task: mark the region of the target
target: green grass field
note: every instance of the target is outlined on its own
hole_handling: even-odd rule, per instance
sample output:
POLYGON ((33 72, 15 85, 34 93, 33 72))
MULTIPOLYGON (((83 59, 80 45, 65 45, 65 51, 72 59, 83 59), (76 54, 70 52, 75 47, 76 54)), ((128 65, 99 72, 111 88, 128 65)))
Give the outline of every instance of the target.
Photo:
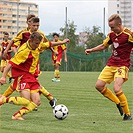
MULTIPOLYGON (((63 104, 67 106, 69 110, 69 116, 64 120, 57 120, 53 115, 52 110, 49 104, 47 99, 43 96, 40 97, 42 102, 37 112, 34 111, 24 116, 25 121, 15 121, 11 120, 11 116, 22 106, 11 105, 9 104, 5 104, 0 107, 0 133, 131 133, 133 130, 133 121, 122 121, 123 116, 120 116, 115 104, 102 96, 99 92, 95 90, 95 83, 100 72, 61 72, 61 82, 56 83, 50 82, 53 77, 53 72, 44 72, 39 78, 40 82, 49 92, 53 94, 53 96, 57 98, 57 104, 63 104)), ((129 79, 123 86, 123 90, 128 100, 130 109, 133 115, 133 87, 132 82, 133 78, 133 73, 129 73, 129 79)), ((3 92, 9 84, 2 86, 0 91, 3 92)), ((13 95, 20 95, 16 91, 13 95)), ((107 87, 113 88, 112 84, 107 87)))

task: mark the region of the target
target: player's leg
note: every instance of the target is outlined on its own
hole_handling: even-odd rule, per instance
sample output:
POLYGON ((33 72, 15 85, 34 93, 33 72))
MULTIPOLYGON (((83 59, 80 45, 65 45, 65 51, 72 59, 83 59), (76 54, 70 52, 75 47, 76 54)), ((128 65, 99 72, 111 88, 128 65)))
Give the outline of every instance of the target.
POLYGON ((109 88, 105 87, 106 83, 104 81, 100 80, 98 80, 96 84, 96 89, 104 96, 113 102, 116 102, 114 103, 119 104, 120 103, 119 99, 115 96, 109 88))
POLYGON ((122 90, 122 86, 124 82, 128 79, 127 74, 128 76, 128 72, 126 68, 124 67, 120 67, 122 68, 117 69, 115 76, 114 87, 114 91, 116 94, 116 95, 120 101, 120 104, 122 108, 124 113, 124 117, 123 120, 132 120, 131 114, 128 106, 128 102, 126 97, 122 90))
POLYGON ((40 96, 39 92, 34 92, 29 95, 31 95, 31 99, 38 107, 41 103, 40 96))
POLYGON ((26 107, 29 103, 30 99, 30 91, 27 89, 28 90, 24 89, 26 90, 21 90, 20 93, 21 97, 17 96, 13 97, 8 97, 2 96, 0 99, 0 103, 1 105, 5 103, 12 103, 16 105, 26 105, 26 107))
POLYGON ((52 94, 50 94, 42 85, 39 91, 40 92, 49 100, 49 103, 53 109, 56 105, 56 100, 57 102, 56 98, 53 97, 52 94))
POLYGON ((54 79, 51 80, 54 82, 59 82, 60 80, 60 74, 59 70, 60 64, 58 63, 56 63, 54 67, 55 67, 54 75, 54 79))
POLYGON ((20 92, 22 94, 20 94, 22 97, 23 99, 23 97, 28 101, 30 102, 27 104, 14 114, 12 117, 13 120, 25 120, 21 117, 24 115, 34 110, 35 107, 36 109, 37 105, 38 104, 35 104, 32 100, 31 102, 31 97, 30 90, 28 89, 26 89, 20 92))
POLYGON ((55 68, 56 70, 55 66, 57 57, 53 52, 52 55, 52 63, 54 67, 54 79, 53 77, 52 82, 56 82, 55 73, 55 68))
POLYGON ((97 81, 96 84, 96 89, 104 96, 113 102, 116 103, 118 109, 121 115, 123 115, 123 113, 122 109, 120 105, 120 101, 114 93, 113 95, 113 93, 110 89, 105 86, 107 82, 108 83, 111 83, 114 78, 113 79, 114 76, 110 67, 106 66, 103 70, 99 76, 97 81))
POLYGON ((54 69, 55 67, 54 75, 54 79, 51 80, 54 82, 60 82, 60 73, 59 68, 61 64, 62 58, 62 54, 59 54, 56 59, 55 61, 54 59, 54 69))
MULTIPOLYGON (((31 101, 31 97, 30 88, 32 83, 33 85, 34 87, 34 81, 33 83, 24 82, 23 80, 26 78, 24 77, 22 78, 21 79, 19 83, 21 83, 19 84, 19 88, 20 96, 25 98, 26 99, 30 101, 31 102, 27 105, 23 107, 11 117, 13 118, 11 119, 16 120, 23 120, 22 116, 25 114, 29 113, 30 112, 36 108, 38 106, 33 102, 31 101)), ((17 81, 19 80, 14 80, 17 81)), ((18 82, 16 82, 17 83, 18 85, 18 82)), ((28 79, 27 80, 28 82, 28 79)))
POLYGON ((40 96, 40 92, 38 91, 30 91, 31 97, 32 102, 36 104, 37 106, 32 110, 34 111, 38 111, 38 107, 41 103, 40 96))
POLYGON ((3 94, 3 96, 7 97, 10 96, 16 89, 18 91, 19 86, 19 82, 21 78, 22 77, 19 77, 15 78, 13 83, 11 84, 3 94))
POLYGON ((7 97, 11 95, 15 90, 13 87, 13 84, 11 84, 6 90, 3 94, 3 96, 7 97))
MULTIPOLYGON (((8 78, 9 76, 9 83, 13 82, 12 81, 12 77, 10 73, 8 71, 7 76, 8 78)), ((6 66, 7 64, 9 61, 10 60, 6 60, 6 66)))
POLYGON ((32 102, 34 102, 37 106, 34 108, 34 111, 37 111, 38 109, 37 105, 38 106, 41 104, 40 96, 40 92, 41 86, 36 78, 34 83, 30 82, 27 84, 29 84, 30 92, 30 96, 31 94, 30 99, 31 97, 32 102))
POLYGON ((28 100, 25 98, 17 96, 11 97, 6 97, 2 96, 0 99, 0 105, 5 104, 3 103, 8 103, 12 104, 19 105, 27 106, 29 104, 30 100, 28 100))
POLYGON ((32 111, 34 111, 32 110, 38 106, 33 102, 31 100, 30 103, 28 105, 23 107, 12 116, 12 120, 25 120, 21 117, 24 115, 32 111))
MULTIPOLYGON (((8 60, 1 60, 1 71, 3 74, 4 69, 7 64, 8 60)), ((9 77, 9 82, 10 84, 12 80, 11 75, 10 73, 7 73, 7 77, 9 77)))
MULTIPOLYGON (((25 98, 21 97, 16 97, 18 96, 14 97, 6 97, 2 96, 0 99, 0 105, 5 104, 3 103, 8 103, 17 105, 21 105, 26 106, 22 108, 12 116, 12 119, 15 120, 24 120, 22 117, 22 115, 31 111, 30 103, 31 104, 32 104, 31 101, 25 98)), ((26 97, 28 97, 27 95, 26 97)))
POLYGON ((55 73, 57 78, 57 82, 61 81, 60 80, 60 73, 59 68, 61 65, 62 58, 62 54, 59 54, 57 58, 55 66, 55 70, 56 72, 55 73))
POLYGON ((4 68, 6 65, 5 60, 1 60, 1 67, 0 70, 2 74, 4 70, 4 68))

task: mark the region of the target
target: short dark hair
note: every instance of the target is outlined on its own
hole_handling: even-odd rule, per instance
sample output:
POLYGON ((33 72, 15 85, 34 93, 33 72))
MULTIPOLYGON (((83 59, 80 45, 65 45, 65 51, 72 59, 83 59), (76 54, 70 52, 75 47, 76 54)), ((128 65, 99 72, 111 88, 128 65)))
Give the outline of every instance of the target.
POLYGON ((8 32, 4 32, 4 35, 9 35, 9 33, 8 32))
POLYGON ((56 34, 57 37, 59 37, 59 34, 57 33, 53 33, 53 38, 56 34))
POLYGON ((37 40, 38 38, 41 42, 42 38, 41 34, 35 31, 36 32, 33 32, 30 36, 31 41, 32 40, 37 40))
POLYGON ((32 17, 31 20, 31 22, 36 23, 40 21, 41 20, 37 17, 32 17))

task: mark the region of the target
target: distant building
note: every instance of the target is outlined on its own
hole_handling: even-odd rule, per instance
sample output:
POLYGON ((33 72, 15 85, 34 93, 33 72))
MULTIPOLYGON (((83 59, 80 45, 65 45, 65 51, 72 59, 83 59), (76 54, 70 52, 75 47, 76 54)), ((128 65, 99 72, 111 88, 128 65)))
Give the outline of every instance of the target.
POLYGON ((38 5, 34 3, 27 2, 23 2, 19 0, 0 0, 0 40, 2 40, 3 36, 3 32, 5 32, 5 31, 9 33, 10 34, 10 38, 14 37, 17 33, 19 31, 27 27, 26 20, 26 18, 28 14, 36 14, 34 15, 38 16, 38 5))
POLYGON ((85 32, 79 32, 79 33, 78 37, 79 35, 78 42, 78 46, 85 46, 83 45, 87 46, 85 44, 88 38, 88 34, 85 32))
POLYGON ((127 27, 128 28, 133 30, 133 0, 108 0, 108 15, 111 16, 112 14, 116 14, 116 13, 120 15, 122 19, 123 25, 127 27))

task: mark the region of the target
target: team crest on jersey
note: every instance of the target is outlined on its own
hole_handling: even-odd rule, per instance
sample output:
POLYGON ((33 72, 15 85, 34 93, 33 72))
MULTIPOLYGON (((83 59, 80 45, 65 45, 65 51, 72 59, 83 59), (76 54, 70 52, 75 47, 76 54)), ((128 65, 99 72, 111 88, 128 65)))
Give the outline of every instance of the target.
POLYGON ((117 48, 119 45, 119 43, 113 42, 114 48, 117 48))

